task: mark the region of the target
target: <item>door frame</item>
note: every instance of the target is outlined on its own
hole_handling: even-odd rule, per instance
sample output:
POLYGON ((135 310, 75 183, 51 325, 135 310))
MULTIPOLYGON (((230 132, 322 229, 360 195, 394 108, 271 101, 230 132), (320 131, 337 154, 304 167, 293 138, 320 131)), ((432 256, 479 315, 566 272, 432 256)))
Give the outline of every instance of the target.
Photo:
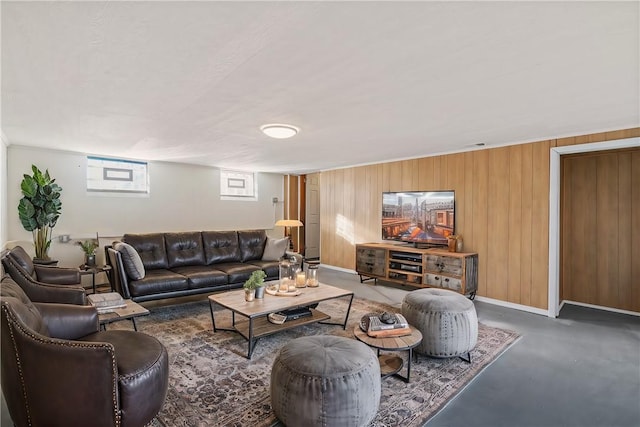
POLYGON ((560 220, 560 193, 561 189, 560 174, 560 159, 562 155, 616 149, 636 147, 640 147, 640 137, 622 139, 593 143, 570 145, 558 147, 551 147, 550 153, 549 208, 549 274, 548 281, 549 285, 548 294, 548 317, 557 317, 560 311, 562 301, 560 301, 560 220))

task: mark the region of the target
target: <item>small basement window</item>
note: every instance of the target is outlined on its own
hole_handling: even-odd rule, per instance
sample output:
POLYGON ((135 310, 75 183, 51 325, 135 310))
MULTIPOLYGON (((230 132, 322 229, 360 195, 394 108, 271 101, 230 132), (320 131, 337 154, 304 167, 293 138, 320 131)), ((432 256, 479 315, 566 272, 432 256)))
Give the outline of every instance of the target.
POLYGON ((123 193, 149 194, 148 166, 146 162, 135 161, 87 156, 87 191, 92 192, 123 193))
POLYGON ((220 195, 223 200, 237 199, 252 200, 256 200, 257 196, 255 178, 255 174, 250 172, 237 171, 231 170, 220 170, 220 195))

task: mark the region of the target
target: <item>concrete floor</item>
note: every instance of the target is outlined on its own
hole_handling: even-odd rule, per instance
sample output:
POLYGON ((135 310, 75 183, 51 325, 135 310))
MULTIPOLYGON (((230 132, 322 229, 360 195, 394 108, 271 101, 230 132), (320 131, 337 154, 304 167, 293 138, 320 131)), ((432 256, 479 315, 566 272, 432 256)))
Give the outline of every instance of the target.
MULTIPOLYGON (((568 305, 563 308, 558 319, 554 319, 475 301, 479 321, 487 325, 515 330, 523 337, 475 379, 437 415, 427 423, 427 427, 480 426, 593 427, 640 427, 640 317, 625 315, 568 305)), ((387 303, 398 308, 409 289, 390 285, 374 285, 372 281, 361 284, 357 275, 321 268, 319 274, 322 282, 353 290, 356 296, 387 303)), ((3 398, 0 425, 11 425, 3 398)))
MULTIPOLYGON (((559 317, 555 319, 475 301, 479 321, 487 325, 518 331, 523 337, 475 379, 437 415, 427 423, 426 427, 481 426, 584 427, 588 426, 607 427, 640 426, 640 317, 625 315, 570 305, 563 307, 559 317)), ((407 290, 368 282, 360 285, 358 276, 324 269, 320 273, 322 282, 353 289, 357 296, 388 303, 399 308, 407 290)))

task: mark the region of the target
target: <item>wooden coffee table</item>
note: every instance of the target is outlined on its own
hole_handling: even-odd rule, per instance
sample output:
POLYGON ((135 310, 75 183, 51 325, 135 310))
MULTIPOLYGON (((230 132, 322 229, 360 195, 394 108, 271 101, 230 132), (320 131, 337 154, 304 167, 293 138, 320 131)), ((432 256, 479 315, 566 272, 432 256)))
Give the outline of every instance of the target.
POLYGON ((104 313, 98 315, 100 327, 104 330, 106 330, 106 324, 124 320, 131 320, 134 328, 137 332, 137 327, 135 318, 149 314, 149 310, 137 303, 129 299, 124 300, 127 306, 115 309, 112 312, 104 313))
POLYGON ((422 340, 422 335, 420 331, 410 325, 411 334, 406 336, 377 338, 371 337, 361 329, 359 323, 354 326, 354 334, 357 339, 372 347, 377 349, 381 372, 381 376, 384 378, 392 375, 399 378, 408 383, 410 381, 411 363, 413 356, 413 350, 422 340), (403 366, 403 359, 396 355, 380 354, 380 350, 391 351, 397 351, 408 350, 407 372, 406 377, 399 374, 403 366))
POLYGON ((233 331, 238 333, 248 340, 248 348, 247 359, 251 358, 256 342, 259 338, 270 335, 299 326, 314 323, 332 324, 342 326, 345 330, 354 294, 353 292, 321 283, 317 288, 301 288, 301 294, 295 297, 270 295, 265 293, 264 299, 256 299, 250 302, 245 301, 243 289, 210 295, 209 300, 213 327, 214 332, 221 331, 233 331), (307 306, 324 301, 343 297, 350 298, 343 323, 335 323, 325 322, 332 317, 316 309, 311 309, 312 315, 294 320, 290 320, 281 325, 273 324, 267 320, 268 314, 294 308, 307 306), (214 310, 215 303, 231 311, 232 315, 232 323, 231 328, 222 328, 216 325, 214 310), (236 320, 236 313, 246 319, 236 320))

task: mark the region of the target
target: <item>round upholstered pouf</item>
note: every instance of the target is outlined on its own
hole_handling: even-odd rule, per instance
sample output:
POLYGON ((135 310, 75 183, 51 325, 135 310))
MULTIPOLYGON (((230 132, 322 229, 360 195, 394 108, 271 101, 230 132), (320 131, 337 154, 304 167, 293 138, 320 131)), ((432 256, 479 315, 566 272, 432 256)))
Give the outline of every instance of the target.
POLYGON ((381 382, 379 362, 372 349, 358 341, 342 337, 330 336, 310 336, 292 340, 283 347, 277 355, 272 368, 270 386, 272 407, 279 420, 289 427, 302 426, 367 426, 376 414, 380 402, 381 382))
POLYGON ((478 324, 476 311, 473 302, 462 295, 449 290, 431 288, 413 291, 407 294, 403 301, 402 312, 408 323, 420 330, 423 336, 422 343, 415 349, 418 353, 434 357, 452 357, 466 355, 476 346, 478 333, 478 324))

